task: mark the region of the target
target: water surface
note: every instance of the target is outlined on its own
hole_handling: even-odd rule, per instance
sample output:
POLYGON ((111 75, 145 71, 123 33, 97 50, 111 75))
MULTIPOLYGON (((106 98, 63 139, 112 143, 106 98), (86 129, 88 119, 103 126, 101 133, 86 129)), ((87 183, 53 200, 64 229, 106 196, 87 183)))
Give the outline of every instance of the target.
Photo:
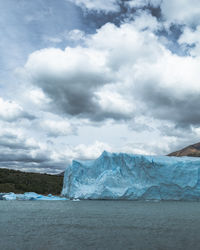
POLYGON ((146 250, 161 250, 170 249, 193 250, 200 249, 200 202, 145 202, 123 201, 83 201, 79 202, 65 201, 0 201, 0 249, 3 250, 39 250, 37 249, 46 250, 57 250, 102 249, 127 250, 125 249, 146 250))

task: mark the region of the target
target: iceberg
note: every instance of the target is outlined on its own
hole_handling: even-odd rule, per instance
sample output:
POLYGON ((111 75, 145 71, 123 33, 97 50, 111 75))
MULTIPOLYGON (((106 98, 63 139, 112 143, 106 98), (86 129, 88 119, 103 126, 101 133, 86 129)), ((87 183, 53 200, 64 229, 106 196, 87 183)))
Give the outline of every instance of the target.
POLYGON ((6 193, 1 195, 1 200, 25 200, 23 201, 28 200, 54 200, 52 201, 59 200, 67 200, 67 198, 58 196, 54 196, 50 194, 47 196, 41 195, 34 192, 27 192, 23 194, 17 194, 10 192, 12 193, 6 193))
POLYGON ((1 196, 1 199, 4 200, 16 200, 17 198, 16 194, 15 194, 11 192, 12 193, 7 193, 1 196))
POLYGON ((112 199, 135 200, 200 200, 200 158, 190 157, 149 156, 141 155, 136 155, 121 153, 109 153, 105 151, 98 159, 89 161, 73 161, 71 165, 65 171, 62 195, 70 199, 112 199))

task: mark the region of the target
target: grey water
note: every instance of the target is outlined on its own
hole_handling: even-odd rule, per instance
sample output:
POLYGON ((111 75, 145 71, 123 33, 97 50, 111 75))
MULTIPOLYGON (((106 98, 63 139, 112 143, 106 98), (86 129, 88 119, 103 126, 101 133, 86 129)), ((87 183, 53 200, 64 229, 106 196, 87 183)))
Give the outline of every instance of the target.
POLYGON ((200 202, 145 202, 123 201, 82 201, 78 202, 68 201, 0 201, 0 249, 3 250, 55 250, 60 250, 103 249, 124 250, 128 249, 141 250, 159 250, 172 249, 191 250, 200 249, 200 202))

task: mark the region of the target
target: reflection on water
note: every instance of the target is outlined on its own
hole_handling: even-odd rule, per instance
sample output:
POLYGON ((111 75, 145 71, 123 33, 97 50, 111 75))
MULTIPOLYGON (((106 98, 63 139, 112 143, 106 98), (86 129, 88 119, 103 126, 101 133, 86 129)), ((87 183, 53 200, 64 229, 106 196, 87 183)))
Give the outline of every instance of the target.
POLYGON ((177 249, 191 250, 200 249, 200 203, 196 202, 145 202, 123 201, 82 201, 78 202, 68 201, 0 201, 0 249, 5 250, 21 250, 34 249, 49 250, 54 249, 58 250, 63 249, 72 250, 87 249, 108 249, 121 250, 132 249, 136 250, 177 249))

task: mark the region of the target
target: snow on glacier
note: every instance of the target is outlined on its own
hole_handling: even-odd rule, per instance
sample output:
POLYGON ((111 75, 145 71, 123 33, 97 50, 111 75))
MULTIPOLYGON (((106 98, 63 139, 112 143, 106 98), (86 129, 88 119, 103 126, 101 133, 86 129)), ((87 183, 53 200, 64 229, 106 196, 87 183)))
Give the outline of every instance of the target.
POLYGON ((124 153, 109 153, 105 151, 98 159, 89 161, 73 161, 71 166, 68 167, 65 172, 62 195, 72 199, 105 199, 154 200, 200 200, 200 158, 186 157, 151 156, 126 154, 124 153))

